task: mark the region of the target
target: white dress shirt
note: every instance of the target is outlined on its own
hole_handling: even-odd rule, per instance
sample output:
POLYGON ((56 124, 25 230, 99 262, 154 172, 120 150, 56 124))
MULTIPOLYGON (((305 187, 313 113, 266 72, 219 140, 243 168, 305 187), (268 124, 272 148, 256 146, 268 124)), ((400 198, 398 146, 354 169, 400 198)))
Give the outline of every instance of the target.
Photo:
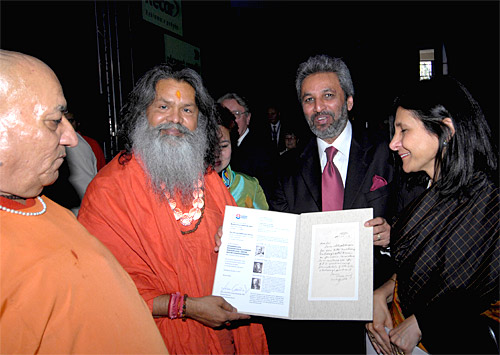
POLYGON ((271 135, 274 129, 276 129, 276 144, 280 143, 279 142, 280 128, 280 121, 279 121, 275 124, 271 124, 271 135))
POLYGON ((242 141, 249 132, 249 128, 247 128, 245 132, 238 138, 237 145, 238 146, 240 145, 242 141))
POLYGON ((320 160, 321 166, 322 173, 327 163, 327 157, 325 151, 327 147, 331 146, 335 147, 338 151, 333 160, 334 163, 338 170, 341 175, 344 187, 345 185, 348 167, 348 163, 352 136, 352 125, 348 120, 346 126, 342 132, 333 143, 334 144, 329 144, 321 139, 317 137, 318 152, 320 160))

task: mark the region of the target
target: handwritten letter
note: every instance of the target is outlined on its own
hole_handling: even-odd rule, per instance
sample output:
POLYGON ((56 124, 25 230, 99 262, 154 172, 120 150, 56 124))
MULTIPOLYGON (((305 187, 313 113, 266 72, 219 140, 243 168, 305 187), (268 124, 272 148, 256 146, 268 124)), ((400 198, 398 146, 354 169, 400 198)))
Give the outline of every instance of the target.
POLYGON ((358 223, 338 223, 334 224, 321 224, 313 226, 312 237, 312 248, 310 268, 309 300, 356 300, 358 296, 358 258, 359 252, 358 248, 359 230, 358 223))

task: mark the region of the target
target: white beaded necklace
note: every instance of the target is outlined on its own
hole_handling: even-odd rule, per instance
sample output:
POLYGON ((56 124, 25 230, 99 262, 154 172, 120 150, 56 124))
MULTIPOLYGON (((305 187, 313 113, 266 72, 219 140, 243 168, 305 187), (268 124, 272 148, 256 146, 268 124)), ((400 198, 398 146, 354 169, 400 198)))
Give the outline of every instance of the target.
POLYGON ((174 214, 175 219, 180 222, 184 226, 190 226, 193 221, 199 220, 202 216, 203 212, 204 202, 203 198, 204 194, 202 188, 198 187, 193 193, 192 207, 188 212, 184 213, 177 205, 176 201, 172 198, 168 192, 165 192, 168 202, 174 214))
POLYGON ((42 214, 46 212, 47 207, 45 203, 40 196, 37 196, 37 198, 41 203, 43 207, 43 208, 41 211, 37 212, 25 212, 11 209, 0 205, 0 209, 4 211, 25 216, 37 216, 42 214))

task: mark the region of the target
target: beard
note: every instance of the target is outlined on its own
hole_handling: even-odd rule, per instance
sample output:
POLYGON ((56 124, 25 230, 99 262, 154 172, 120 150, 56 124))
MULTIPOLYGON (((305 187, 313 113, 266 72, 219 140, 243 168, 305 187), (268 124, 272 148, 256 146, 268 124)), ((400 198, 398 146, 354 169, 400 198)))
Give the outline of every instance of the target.
POLYGON ((348 118, 347 102, 344 102, 340 114, 336 120, 335 112, 329 111, 323 111, 309 116, 307 120, 309 124, 310 128, 314 135, 321 139, 328 139, 338 137, 342 132, 346 125, 348 118), (332 117, 333 121, 326 129, 322 130, 318 129, 314 124, 315 118, 322 115, 329 115, 332 117))
POLYGON ((171 197, 181 196, 182 204, 188 206, 192 204, 194 190, 198 187, 198 181, 204 182, 205 163, 204 159, 207 146, 207 138, 204 132, 204 125, 199 120, 197 129, 191 131, 180 124, 172 123, 164 123, 152 128, 145 116, 138 119, 131 136, 134 153, 140 157, 139 161, 149 176, 151 185, 156 194, 162 199, 166 198, 165 192, 169 193, 171 197), (167 130, 175 127, 183 136, 176 136, 161 134, 162 130, 167 130))

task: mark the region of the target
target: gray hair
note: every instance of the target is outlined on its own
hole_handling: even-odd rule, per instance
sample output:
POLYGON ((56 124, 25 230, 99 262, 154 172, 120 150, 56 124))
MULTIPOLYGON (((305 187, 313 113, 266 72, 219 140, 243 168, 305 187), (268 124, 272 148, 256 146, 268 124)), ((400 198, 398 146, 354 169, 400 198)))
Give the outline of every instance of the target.
POLYGON ((217 103, 222 104, 223 101, 233 99, 241 106, 244 107, 244 108, 246 112, 250 112, 250 109, 245 99, 235 93, 226 93, 226 94, 220 97, 217 101, 217 103))
POLYGON ((207 168, 215 163, 215 158, 218 154, 219 144, 217 119, 215 113, 213 100, 208 91, 203 84, 202 77, 192 69, 186 68, 176 71, 163 63, 152 68, 141 77, 129 95, 128 101, 122 109, 121 113, 123 118, 121 131, 120 132, 126 143, 126 155, 132 151, 132 144, 131 137, 137 120, 146 118, 145 114, 148 107, 153 101, 156 95, 156 84, 163 79, 173 79, 177 81, 186 82, 194 88, 195 92, 195 100, 199 110, 198 124, 205 128, 207 139, 207 150, 205 153, 205 162, 207 168))
POLYGON ((301 101, 301 90, 304 79, 310 75, 317 73, 324 73, 331 72, 337 74, 341 87, 344 92, 346 100, 350 96, 354 96, 354 89, 349 69, 345 63, 339 58, 332 58, 326 55, 316 55, 318 56, 311 57, 305 62, 301 63, 297 71, 295 84, 299 101, 301 101))

